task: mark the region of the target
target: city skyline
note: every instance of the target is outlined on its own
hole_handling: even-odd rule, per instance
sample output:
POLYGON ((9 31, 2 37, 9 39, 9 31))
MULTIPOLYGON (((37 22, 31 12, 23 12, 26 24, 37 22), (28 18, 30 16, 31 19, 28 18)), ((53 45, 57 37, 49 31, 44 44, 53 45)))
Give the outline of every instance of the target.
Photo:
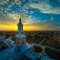
POLYGON ((24 31, 60 31, 60 0, 2 0, 4 1, 0 0, 0 31, 17 31, 17 25, 19 21, 20 16, 22 19, 22 20, 24 27, 23 26, 24 31))

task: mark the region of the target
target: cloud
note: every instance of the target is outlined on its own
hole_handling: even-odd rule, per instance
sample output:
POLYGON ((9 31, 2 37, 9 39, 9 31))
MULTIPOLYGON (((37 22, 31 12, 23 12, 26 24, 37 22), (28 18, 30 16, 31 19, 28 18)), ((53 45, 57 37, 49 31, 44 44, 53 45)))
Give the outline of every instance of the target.
POLYGON ((21 2, 25 2, 25 0, 24 0, 21 2))
POLYGON ((0 12, 0 24, 7 25, 17 24, 18 20, 18 17, 17 19, 18 15, 14 14, 1 14, 0 12), (13 24, 13 22, 14 22, 14 23, 13 24))
POLYGON ((27 15, 24 16, 20 14, 16 13, 17 14, 13 13, 15 14, 11 13, 7 14, 1 14, 0 12, 0 24, 6 25, 10 25, 15 24, 16 26, 18 22, 21 15, 22 20, 24 24, 25 25, 30 24, 28 25, 32 24, 33 20, 32 16, 25 16, 27 15), (14 23, 13 24, 13 22, 14 22, 14 23))
POLYGON ((24 4, 22 8, 22 12, 23 10, 24 14, 28 14, 29 12, 28 13, 29 6, 26 4, 24 4))
POLYGON ((3 9, 2 5, 1 7, 0 5, 0 13, 2 13, 3 9))
MULTIPOLYGON (((59 5, 58 8, 55 4, 51 5, 52 3, 52 1, 50 5, 49 0, 29 0, 28 4, 26 1, 26 0, 20 1, 22 0, 1 0, 0 5, 0 26, 2 26, 3 27, 7 27, 8 29, 8 25, 12 30, 12 28, 10 27, 15 26, 15 28, 19 20, 20 15, 21 15, 23 23, 26 29, 30 29, 31 31, 31 29, 36 30, 60 30, 60 25, 57 24, 59 23, 55 24, 56 19, 54 22, 55 17, 51 17, 49 21, 49 22, 46 20, 40 20, 39 21, 38 16, 32 14, 37 14, 40 10, 41 13, 46 13, 51 14, 49 13, 54 14, 60 14, 60 9, 59 5), (2 14, 4 10, 4 13, 7 13, 5 14, 2 14), (38 9, 39 11, 35 10, 38 9), (6 5, 6 6, 3 5, 7 4, 6 5), (55 5, 55 7, 52 6, 55 5), (25 3, 26 2, 26 5, 25 3)), ((3 28, 0 27, 0 28, 1 29, 3 28)), ((59 1, 60 1, 60 0, 57 0, 59 1)))
POLYGON ((49 3, 45 2, 41 2, 37 3, 32 3, 31 2, 30 7, 35 8, 40 10, 40 12, 45 13, 58 14, 60 14, 60 7, 52 7, 49 3))
MULTIPOLYGON (((0 12, 2 12, 4 4, 7 4, 8 5, 8 7, 6 7, 6 9, 4 9, 4 11, 5 13, 8 13, 9 11, 12 11, 12 8, 14 5, 17 5, 19 8, 16 8, 18 11, 20 10, 23 11, 25 14, 28 14, 29 13, 28 10, 31 6, 33 8, 39 9, 41 13, 42 12, 42 13, 60 14, 60 7, 57 6, 54 2, 53 5, 51 5, 52 4, 52 2, 51 3, 49 3, 50 0, 29 0, 29 2, 25 4, 22 3, 25 2, 26 0, 21 1, 21 0, 1 0, 0 3, 1 6, 0 6, 0 12), (55 5, 55 7, 52 6, 55 5), (34 3, 37 2, 37 3, 34 3), (10 2, 8 3, 8 2, 10 2), (9 4, 9 3, 11 3, 9 4), (23 5, 22 4, 23 4, 23 5), (21 5, 22 5, 22 6, 21 5)), ((33 12, 30 12, 31 15, 33 12)), ((58 0, 58 3, 60 0, 58 0)), ((14 10, 14 12, 17 12, 14 10)), ((5 8, 5 7, 4 7, 5 8)))
POLYGON ((52 17, 51 16, 50 21, 54 21, 54 17, 52 17))
POLYGON ((19 0, 11 0, 11 4, 14 5, 15 4, 19 6, 21 5, 19 4, 23 3, 19 0))
MULTIPOLYGON (((43 30, 41 31, 50 30, 56 31, 60 30, 60 24, 56 24, 50 23, 45 20, 46 21, 38 20, 37 20, 31 16, 25 16, 21 15, 22 18, 23 16, 22 20, 24 25, 24 30, 43 30)), ((5 29, 10 30, 17 30, 17 24, 19 20, 20 15, 16 14, 9 13, 11 14, 0 14, 0 27, 1 25, 0 29, 3 30, 7 30, 5 29), (13 28, 13 26, 14 26, 14 27, 13 28), (2 29, 2 27, 3 27, 3 28, 2 29)), ((50 19, 53 20, 53 17, 50 19)))
POLYGON ((31 11, 30 10, 30 14, 33 14, 35 12, 31 11))
POLYGON ((60 0, 57 1, 60 2, 60 0))
POLYGON ((10 14, 6 14, 8 15, 9 19, 14 20, 18 20, 20 18, 19 14, 8 13, 10 14))
POLYGON ((1 0, 0 3, 0 11, 1 13, 4 9, 4 13, 9 13, 7 12, 12 11, 12 7, 15 5, 17 5, 19 8, 16 9, 20 10, 18 9, 22 6, 19 6, 23 3, 19 0, 1 0), (5 7, 5 5, 6 5, 6 6, 5 7))
POLYGON ((8 0, 1 0, 0 3, 0 5, 6 4, 10 1, 8 0))

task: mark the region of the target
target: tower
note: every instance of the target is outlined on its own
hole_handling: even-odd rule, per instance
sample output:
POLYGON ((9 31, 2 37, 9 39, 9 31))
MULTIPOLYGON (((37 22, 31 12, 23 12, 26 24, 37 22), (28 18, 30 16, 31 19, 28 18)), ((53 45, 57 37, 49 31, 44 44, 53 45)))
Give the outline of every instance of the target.
POLYGON ((20 17, 18 25, 18 33, 23 33, 23 25, 21 19, 21 17, 20 17))
POLYGON ((18 34, 16 36, 16 44, 19 48, 25 45, 26 45, 26 37, 23 32, 23 25, 21 19, 22 21, 21 17, 20 17, 18 25, 18 34))

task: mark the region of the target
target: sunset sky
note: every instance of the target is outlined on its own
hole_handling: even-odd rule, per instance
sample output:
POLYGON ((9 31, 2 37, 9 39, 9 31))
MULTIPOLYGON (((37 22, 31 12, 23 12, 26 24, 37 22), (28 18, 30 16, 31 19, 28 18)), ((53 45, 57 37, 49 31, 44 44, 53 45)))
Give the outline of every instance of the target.
POLYGON ((23 26, 25 32, 26 31, 60 31, 60 0, 0 0, 0 31, 17 31, 17 24, 19 20, 20 16, 21 16, 24 27, 23 26))

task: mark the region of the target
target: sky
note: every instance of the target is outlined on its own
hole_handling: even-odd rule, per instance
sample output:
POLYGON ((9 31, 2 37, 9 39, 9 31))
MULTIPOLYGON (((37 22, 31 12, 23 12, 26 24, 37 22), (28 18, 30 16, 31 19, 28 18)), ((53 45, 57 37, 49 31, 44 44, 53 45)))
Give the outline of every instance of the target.
POLYGON ((17 25, 19 21, 20 16, 22 18, 22 22, 24 26, 24 28, 23 26, 24 31, 60 31, 60 0, 0 0, 0 31, 17 31, 17 25))

